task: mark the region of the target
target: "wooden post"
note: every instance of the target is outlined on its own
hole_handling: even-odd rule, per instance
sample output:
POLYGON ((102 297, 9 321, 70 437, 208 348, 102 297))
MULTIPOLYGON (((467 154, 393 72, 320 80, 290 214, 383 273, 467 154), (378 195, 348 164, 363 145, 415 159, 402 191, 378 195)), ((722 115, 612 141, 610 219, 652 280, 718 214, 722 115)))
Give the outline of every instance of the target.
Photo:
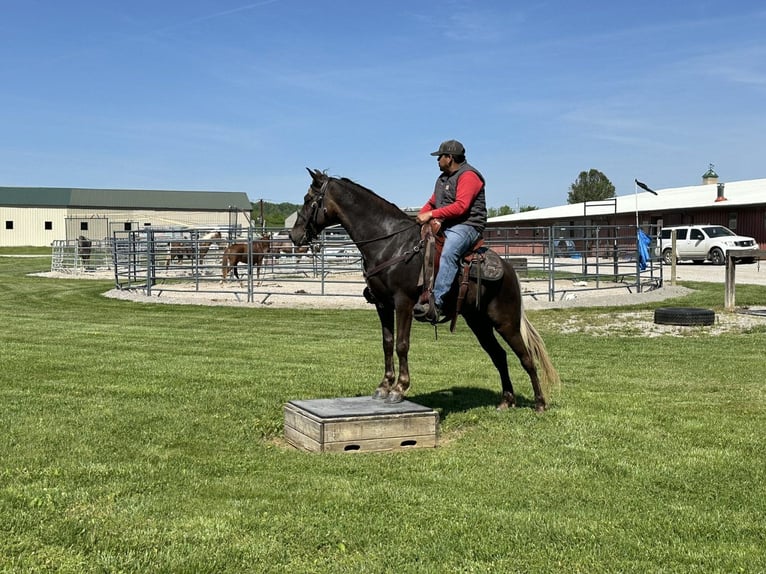
POLYGON ((735 281, 736 271, 736 264, 732 253, 730 250, 727 254, 725 261, 725 310, 730 312, 734 310, 735 304, 735 295, 736 285, 735 281))
POLYGON ((724 302, 725 310, 731 312, 735 310, 736 302, 736 285, 735 281, 736 271, 736 264, 733 258, 746 256, 748 258, 762 259, 766 258, 766 250, 733 249, 728 251, 725 260, 725 300, 724 302))
POLYGON ((677 279, 677 259, 676 254, 677 232, 674 228, 671 232, 671 285, 676 287, 677 279))

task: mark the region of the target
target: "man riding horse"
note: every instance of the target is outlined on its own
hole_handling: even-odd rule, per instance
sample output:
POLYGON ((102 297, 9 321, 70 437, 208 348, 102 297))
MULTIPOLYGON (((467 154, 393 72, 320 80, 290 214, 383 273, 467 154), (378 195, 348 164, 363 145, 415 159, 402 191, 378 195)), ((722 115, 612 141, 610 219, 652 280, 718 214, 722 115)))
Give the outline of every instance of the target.
POLYGON ((452 286, 460 266, 461 257, 479 240, 487 222, 487 213, 485 195, 485 181, 482 175, 466 161, 464 147, 458 140, 448 140, 441 143, 438 150, 430 155, 436 156, 441 173, 436 181, 434 191, 417 216, 417 221, 422 225, 433 219, 441 222, 440 233, 444 234, 444 241, 438 271, 434 284, 432 302, 418 302, 413 309, 415 319, 437 323, 440 319, 445 299, 452 286))

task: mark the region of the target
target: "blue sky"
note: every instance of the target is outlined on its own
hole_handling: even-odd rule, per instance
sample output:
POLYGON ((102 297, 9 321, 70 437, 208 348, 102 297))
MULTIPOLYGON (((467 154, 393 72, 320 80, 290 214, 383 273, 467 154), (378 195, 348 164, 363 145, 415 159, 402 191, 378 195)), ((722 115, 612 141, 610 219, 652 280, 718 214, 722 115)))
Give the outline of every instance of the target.
POLYGON ((422 0, 261 0, 0 0, 0 186, 37 186, 242 191, 253 200, 301 202, 309 181, 305 166, 353 179, 403 207, 421 205, 431 193, 437 169, 433 152, 442 140, 456 138, 466 145, 468 160, 486 176, 489 206, 552 206, 566 203, 567 192, 581 171, 596 168, 607 175, 621 195, 632 193, 634 177, 657 189, 696 184, 712 162, 722 182, 766 177, 766 5, 758 1, 655 1, 633 2, 558 0, 541 2, 422 0))

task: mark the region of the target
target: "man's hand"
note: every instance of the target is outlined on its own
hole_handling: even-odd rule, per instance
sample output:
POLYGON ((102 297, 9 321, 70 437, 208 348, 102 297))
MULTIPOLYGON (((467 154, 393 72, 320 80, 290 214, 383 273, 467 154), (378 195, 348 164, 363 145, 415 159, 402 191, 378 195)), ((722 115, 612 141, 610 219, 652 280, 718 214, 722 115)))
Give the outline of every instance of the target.
POLYGON ((428 221, 432 219, 432 211, 428 211, 420 213, 419 213, 416 218, 416 219, 419 224, 423 224, 428 222, 428 221))

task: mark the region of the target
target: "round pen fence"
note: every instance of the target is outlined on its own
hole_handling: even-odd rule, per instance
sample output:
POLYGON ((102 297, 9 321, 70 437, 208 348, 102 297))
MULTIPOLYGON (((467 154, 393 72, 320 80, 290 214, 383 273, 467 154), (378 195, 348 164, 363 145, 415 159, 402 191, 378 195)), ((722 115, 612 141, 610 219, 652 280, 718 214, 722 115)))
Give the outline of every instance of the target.
MULTIPOLYGON (((360 253, 342 229, 326 230, 311 247, 297 249, 283 230, 262 230, 252 227, 177 229, 163 229, 154 227, 135 231, 115 231, 111 240, 93 241, 88 248, 76 240, 54 242, 51 270, 74 274, 81 273, 111 272, 117 288, 141 290, 146 295, 160 296, 164 293, 204 293, 213 298, 222 294, 247 302, 265 302, 272 294, 344 296, 362 297, 364 279, 360 253), (226 251, 239 244, 241 253, 235 267, 224 265, 226 251)), ((524 295, 535 299, 551 301, 576 297, 578 292, 611 289, 639 292, 660 286, 663 280, 661 260, 655 252, 656 229, 647 235, 651 244, 642 257, 635 226, 555 226, 551 227, 488 228, 484 234, 485 244, 513 264, 522 283, 524 295)))
POLYGON ((539 227, 488 228, 484 233, 486 245, 513 263, 522 282, 524 295, 537 299, 552 301, 576 296, 577 292, 613 289, 622 289, 631 292, 639 292, 661 286, 663 281, 661 259, 655 252, 657 229, 653 225, 645 236, 651 243, 643 253, 639 248, 638 231, 634 226, 552 226, 539 227))
POLYGON ((304 248, 295 247, 286 234, 268 230, 262 231, 251 228, 235 231, 200 228, 182 233, 156 229, 116 233, 113 238, 115 282, 119 289, 140 289, 147 295, 189 291, 231 295, 242 301, 266 301, 280 283, 287 282, 297 285, 292 295, 326 295, 361 296, 362 272, 361 255, 345 234, 325 233, 317 244, 304 248))

